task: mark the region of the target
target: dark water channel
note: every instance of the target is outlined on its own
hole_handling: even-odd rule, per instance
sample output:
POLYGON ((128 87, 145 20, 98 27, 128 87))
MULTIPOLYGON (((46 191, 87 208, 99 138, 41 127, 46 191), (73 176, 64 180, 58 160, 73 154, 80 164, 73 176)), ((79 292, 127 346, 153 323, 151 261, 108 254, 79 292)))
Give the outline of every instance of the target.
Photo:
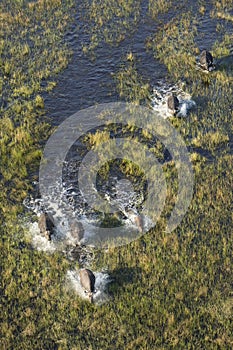
MULTIPOLYGON (((167 75, 166 68, 158 61, 154 59, 152 52, 148 52, 145 47, 145 43, 147 38, 155 33, 158 28, 159 23, 151 18, 148 14, 148 1, 142 1, 141 13, 140 18, 132 33, 127 36, 119 45, 113 46, 102 41, 95 51, 95 60, 90 59, 90 55, 85 55, 82 50, 82 45, 86 45, 89 40, 89 35, 87 32, 88 25, 80 16, 79 5, 77 5, 75 20, 71 29, 66 35, 65 39, 69 44, 73 51, 73 56, 71 61, 65 71, 59 76, 58 85, 53 91, 45 97, 45 104, 47 111, 47 115, 51 117, 53 125, 58 125, 66 118, 78 111, 98 103, 116 102, 119 98, 115 88, 112 76, 120 67, 127 54, 131 51, 136 56, 138 72, 153 86, 157 80, 165 79, 167 75)), ((210 17, 209 10, 211 9, 211 5, 206 4, 206 15, 198 17, 198 35, 196 38, 196 42, 200 49, 206 48, 210 49, 214 42, 224 34, 216 31, 217 21, 210 17)), ((182 10, 182 6, 171 10, 167 13, 160 16, 159 20, 166 21, 170 20, 182 10)), ((187 1, 184 10, 193 8, 193 13, 197 15, 198 3, 191 1, 187 1)))
MULTIPOLYGON (((120 101, 112 75, 119 70, 130 52, 136 57, 137 68, 140 75, 149 82, 152 88, 159 81, 167 80, 167 72, 166 67, 153 57, 153 52, 146 50, 146 40, 158 30, 159 22, 151 19, 148 14, 148 1, 142 1, 141 15, 136 25, 119 45, 110 45, 102 41, 95 51, 95 60, 91 59, 91 55, 84 55, 82 47, 90 42, 88 31, 88 25, 80 15, 80 4, 77 6, 75 20, 65 38, 73 52, 72 60, 64 71, 58 78, 58 83, 54 90, 45 96, 45 107, 49 118, 54 126, 58 126, 67 118, 79 111, 97 104, 120 101)), ((97 227, 102 221, 101 213, 96 213, 92 208, 88 207, 82 197, 77 179, 79 169, 84 153, 89 151, 82 149, 83 145, 78 139, 71 148, 63 168, 63 187, 62 191, 55 189, 52 202, 49 192, 45 207, 54 209, 53 215, 57 213, 55 208, 59 207, 61 217, 66 217, 67 206, 63 206, 66 202, 74 215, 81 221, 85 228, 85 235, 90 229, 85 227, 90 222, 97 227), (64 190, 64 195, 59 194, 64 190)), ((167 13, 160 16, 159 21, 167 22, 182 11, 192 10, 195 15, 199 17, 197 26, 198 34, 195 40, 197 45, 201 50, 205 48, 210 50, 216 40, 221 40, 225 31, 216 31, 217 23, 222 23, 210 17, 210 10, 212 5, 206 5, 206 15, 202 16, 198 15, 198 3, 189 0, 185 5, 171 10, 167 13)), ((97 189, 102 195, 107 194, 110 199, 121 197, 122 201, 120 208, 133 207, 140 211, 144 200, 147 195, 147 189, 145 184, 139 188, 132 188, 132 200, 129 199, 129 192, 120 181, 124 181, 124 176, 114 166, 106 183, 97 184, 97 189)), ((231 32, 230 26, 223 21, 226 31, 231 32)), ((164 149, 164 161, 170 158, 164 149)), ((126 220, 125 216, 119 216, 119 220, 126 220)), ((206 154, 206 157, 212 159, 211 155, 206 154)), ((148 220, 148 229, 150 224, 148 220)))

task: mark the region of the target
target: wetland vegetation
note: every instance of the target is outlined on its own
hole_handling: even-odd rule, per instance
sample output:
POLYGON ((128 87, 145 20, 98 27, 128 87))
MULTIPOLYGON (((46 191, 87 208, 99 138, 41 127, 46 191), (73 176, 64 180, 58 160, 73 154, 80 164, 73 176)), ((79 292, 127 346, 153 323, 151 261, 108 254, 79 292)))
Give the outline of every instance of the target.
MULTIPOLYGON (((25 211, 22 202, 32 188, 32 182, 38 179, 38 169, 43 147, 53 128, 52 120, 47 116, 44 96, 56 87, 60 72, 67 67, 72 51, 63 37, 75 19, 73 14, 77 8, 74 0, 58 0, 18 1, 3 0, 0 5, 1 30, 0 49, 1 54, 0 63, 1 114, 0 125, 0 192, 1 316, 1 349, 89 349, 143 349, 233 349, 233 291, 232 287, 233 241, 233 155, 232 151, 233 117, 233 71, 232 48, 233 36, 232 23, 233 0, 197 1, 192 9, 186 1, 181 1, 177 7, 174 1, 149 1, 147 11, 152 20, 158 22, 158 29, 149 36, 145 42, 146 49, 166 66, 169 78, 174 83, 181 79, 185 91, 189 92, 198 105, 186 118, 171 118, 170 121, 183 137, 189 150, 194 169, 195 183, 193 198, 189 210, 179 226, 170 234, 165 233, 166 217, 172 209, 175 198, 177 179, 174 163, 170 161, 163 166, 168 184, 168 197, 165 210, 156 227, 131 244, 106 251, 96 251, 92 270, 107 268, 113 281, 109 286, 110 300, 101 306, 88 304, 65 287, 65 277, 68 268, 79 268, 77 261, 69 261, 60 251, 49 255, 42 251, 33 250, 27 235, 24 223, 34 219, 32 213, 25 211), (195 57, 201 52, 196 40, 200 35, 199 23, 207 14, 216 24, 216 30, 222 34, 209 49, 217 61, 217 69, 209 74, 195 69, 195 57)), ((103 42, 113 45, 118 45, 135 30, 141 15, 143 1, 86 0, 78 2, 78 10, 83 11, 83 18, 88 24, 89 42, 82 45, 87 60, 95 57, 97 47, 103 42)), ((119 98, 139 104, 148 105, 152 88, 148 80, 138 68, 137 53, 129 50, 115 71, 113 77, 119 98)), ((144 177, 134 164, 125 161, 120 163, 121 171, 131 179, 135 175, 144 177)), ((87 136, 89 147, 109 138, 108 130, 87 136)), ((150 134, 144 134, 138 139, 142 142, 151 142, 150 134)), ((158 143, 154 149, 158 158, 164 156, 158 143)), ((103 179, 111 167, 106 164, 101 170, 103 179)))

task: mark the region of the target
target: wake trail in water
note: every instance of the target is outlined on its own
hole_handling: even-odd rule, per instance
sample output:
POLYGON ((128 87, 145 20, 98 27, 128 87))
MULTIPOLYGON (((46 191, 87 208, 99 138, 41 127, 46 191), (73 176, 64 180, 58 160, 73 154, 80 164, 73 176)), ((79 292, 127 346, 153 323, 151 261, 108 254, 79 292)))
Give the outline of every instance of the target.
POLYGON ((159 81, 153 89, 153 93, 151 97, 151 108, 155 111, 165 119, 173 116, 171 112, 170 112, 168 108, 167 103, 168 96, 172 93, 176 95, 179 101, 179 110, 176 116, 179 117, 187 117, 187 116, 191 109, 195 108, 196 102, 192 100, 191 95, 187 93, 177 84, 172 85, 167 83, 163 81, 159 81))

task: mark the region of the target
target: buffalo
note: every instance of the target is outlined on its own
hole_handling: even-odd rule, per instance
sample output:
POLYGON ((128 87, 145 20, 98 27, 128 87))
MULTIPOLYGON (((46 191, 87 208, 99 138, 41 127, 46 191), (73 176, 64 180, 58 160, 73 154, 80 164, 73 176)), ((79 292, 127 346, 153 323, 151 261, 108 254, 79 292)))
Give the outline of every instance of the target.
POLYGON ((91 270, 85 268, 80 270, 79 274, 81 286, 82 286, 89 299, 92 304, 93 302, 93 295, 95 291, 95 276, 91 270))
POLYGON ((167 101, 167 106, 169 111, 174 115, 176 115, 178 113, 179 109, 179 101, 177 97, 177 96, 172 93, 168 98, 167 101))
POLYGON ((53 233, 54 229, 54 222, 53 218, 51 214, 46 212, 42 212, 40 216, 38 222, 38 226, 40 230, 40 233, 49 240, 51 240, 51 237, 53 233))
POLYGON ((209 51, 205 50, 203 50, 200 55, 199 62, 200 67, 204 70, 210 71, 214 69, 213 58, 213 57, 209 51))
POLYGON ((82 223, 77 221, 72 221, 72 223, 70 225, 70 233, 73 239, 78 243, 83 239, 84 235, 84 229, 82 223))

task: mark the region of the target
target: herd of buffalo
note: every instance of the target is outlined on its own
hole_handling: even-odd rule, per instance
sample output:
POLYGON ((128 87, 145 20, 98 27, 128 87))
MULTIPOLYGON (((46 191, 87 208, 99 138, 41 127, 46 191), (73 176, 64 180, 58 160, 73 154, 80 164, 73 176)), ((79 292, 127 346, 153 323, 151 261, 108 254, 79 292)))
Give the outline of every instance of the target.
MULTIPOLYGON (((93 302, 93 294, 95 291, 95 276, 91 270, 84 268, 79 271, 79 276, 81 285, 88 297, 91 302, 93 302)), ((55 227, 53 218, 51 214, 47 212, 44 212, 39 215, 38 225, 40 232, 46 239, 51 240, 52 235, 54 231, 55 227)), ((210 52, 203 50, 200 55, 198 65, 200 68, 206 71, 211 71, 215 68, 213 62, 213 58, 210 52)), ((79 222, 75 222, 70 225, 70 233, 72 237, 77 244, 81 244, 80 243, 84 236, 84 230, 82 224, 79 222)), ((172 93, 167 99, 167 106, 169 111, 174 115, 178 114, 179 108, 179 101, 176 95, 172 93)), ((139 231, 139 232, 143 232, 143 227, 142 216, 133 214, 133 220, 139 231)))

